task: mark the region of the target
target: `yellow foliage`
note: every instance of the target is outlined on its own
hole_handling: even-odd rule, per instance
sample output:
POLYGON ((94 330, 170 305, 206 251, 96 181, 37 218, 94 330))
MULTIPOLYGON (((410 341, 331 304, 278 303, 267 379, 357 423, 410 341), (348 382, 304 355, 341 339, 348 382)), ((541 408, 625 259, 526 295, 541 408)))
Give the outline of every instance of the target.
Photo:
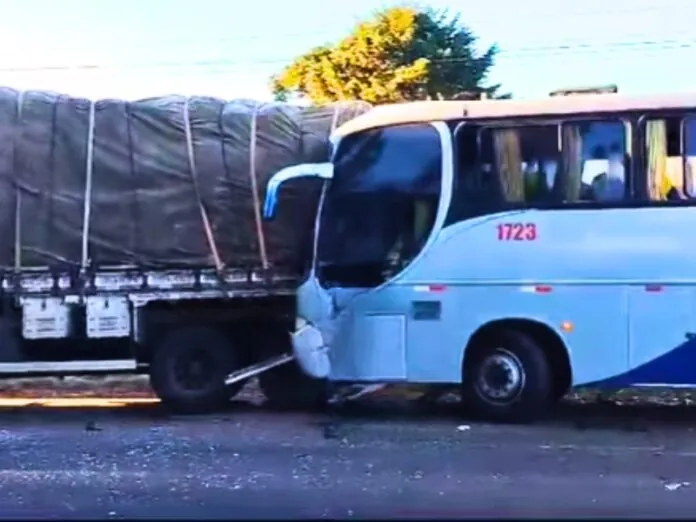
POLYGON ((477 88, 492 63, 494 49, 477 58, 470 47, 474 39, 465 28, 459 28, 455 22, 446 22, 442 16, 408 7, 395 7, 380 12, 372 19, 358 24, 353 31, 334 46, 316 47, 298 58, 272 79, 272 88, 279 98, 289 94, 302 95, 319 104, 342 100, 362 100, 375 104, 421 99, 460 90, 464 87, 477 88), (439 60, 452 54, 451 63, 432 67, 434 59, 439 60), (463 42, 453 56, 451 47, 457 42, 463 42))

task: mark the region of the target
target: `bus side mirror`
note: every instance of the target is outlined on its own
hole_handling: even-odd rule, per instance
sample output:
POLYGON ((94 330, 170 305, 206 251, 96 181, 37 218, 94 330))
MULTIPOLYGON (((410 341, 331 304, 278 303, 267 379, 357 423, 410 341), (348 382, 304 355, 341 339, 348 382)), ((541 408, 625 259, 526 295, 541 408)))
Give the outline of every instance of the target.
POLYGON ((277 204, 278 192, 282 184, 291 180, 306 177, 313 177, 325 180, 330 180, 333 176, 333 163, 318 163, 316 164, 301 164, 285 168, 273 175, 267 184, 263 213, 264 219, 271 220, 275 215, 277 204))

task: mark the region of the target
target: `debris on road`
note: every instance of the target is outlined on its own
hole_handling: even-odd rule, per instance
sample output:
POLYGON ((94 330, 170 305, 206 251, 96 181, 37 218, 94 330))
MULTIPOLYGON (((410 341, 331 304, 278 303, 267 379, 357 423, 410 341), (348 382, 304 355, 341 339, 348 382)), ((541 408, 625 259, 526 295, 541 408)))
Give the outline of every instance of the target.
POLYGON ((668 483, 664 484, 665 489, 668 491, 675 491, 681 488, 690 486, 690 482, 671 482, 673 483, 668 483))

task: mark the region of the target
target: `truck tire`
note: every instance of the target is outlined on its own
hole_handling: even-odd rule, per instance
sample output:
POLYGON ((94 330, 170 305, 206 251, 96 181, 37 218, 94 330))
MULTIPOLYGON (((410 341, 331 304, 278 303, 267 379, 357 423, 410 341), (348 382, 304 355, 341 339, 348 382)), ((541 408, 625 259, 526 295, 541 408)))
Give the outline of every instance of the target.
POLYGON ((275 409, 290 410, 314 411, 323 408, 326 402, 326 381, 312 378, 304 374, 296 362, 292 361, 272 369, 259 375, 259 386, 271 407, 275 409))
POLYGON ((230 387, 225 385, 225 379, 237 366, 237 358, 230 340, 222 333, 213 328, 203 327, 188 327, 169 332, 154 346, 150 366, 150 379, 152 388, 167 408, 177 413, 193 414, 217 412, 228 404, 232 396, 239 392, 244 383, 237 383, 230 387))
POLYGON ((488 334, 467 350, 463 371, 462 392, 462 403, 467 413, 488 421, 521 423, 534 421, 547 413, 554 400, 554 389, 552 377, 552 370, 542 347, 529 336, 516 330, 498 329, 488 334))

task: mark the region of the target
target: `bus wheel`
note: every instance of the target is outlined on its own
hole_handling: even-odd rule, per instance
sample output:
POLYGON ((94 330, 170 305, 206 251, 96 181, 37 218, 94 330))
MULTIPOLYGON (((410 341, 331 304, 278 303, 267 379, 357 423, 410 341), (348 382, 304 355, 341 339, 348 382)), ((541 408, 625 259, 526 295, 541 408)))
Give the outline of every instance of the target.
POLYGON ((463 368, 462 402, 467 411, 486 420, 501 422, 530 422, 544 415, 549 409, 554 397, 554 390, 551 369, 542 347, 529 336, 516 330, 498 329, 485 335, 473 345, 468 347, 463 368))
POLYGON ((294 360, 290 362, 267 371, 259 375, 259 386, 272 408, 284 410, 314 410, 321 409, 326 401, 326 381, 312 378, 304 374, 294 360))
POLYGON ((150 379, 153 389, 166 407, 177 413, 193 414, 214 412, 223 408, 236 393, 242 388, 244 383, 237 383, 230 387, 225 385, 225 379, 237 367, 235 353, 227 337, 213 328, 203 327, 189 327, 167 333, 154 347, 150 365, 150 379))

